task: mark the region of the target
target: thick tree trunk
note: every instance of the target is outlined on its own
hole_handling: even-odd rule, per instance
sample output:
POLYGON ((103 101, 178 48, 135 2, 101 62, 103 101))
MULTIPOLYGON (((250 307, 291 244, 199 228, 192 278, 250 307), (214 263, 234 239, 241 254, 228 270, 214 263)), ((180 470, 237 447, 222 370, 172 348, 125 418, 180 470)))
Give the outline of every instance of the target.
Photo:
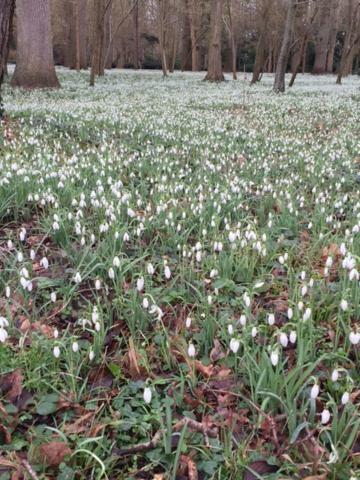
POLYGON ((133 63, 134 69, 138 69, 141 67, 140 63, 139 42, 139 5, 137 0, 133 11, 134 38, 134 58, 133 63))
POLYGON ((27 88, 56 88, 60 86, 55 70, 53 58, 52 35, 50 17, 50 5, 49 0, 17 0, 16 4, 17 24, 17 42, 16 65, 15 71, 11 82, 12 86, 27 88))
POLYGON ((15 0, 0 0, 0 88, 5 74, 8 52, 8 44, 11 25, 14 10, 15 0))
POLYGON ((346 74, 349 67, 350 60, 352 63, 352 56, 355 52, 357 48, 360 43, 360 2, 356 4, 357 0, 348 0, 348 17, 347 19, 348 23, 345 36, 342 54, 336 82, 337 84, 341 84, 342 79, 346 74))
POLYGON ((339 19, 341 7, 341 1, 335 7, 333 17, 331 24, 328 49, 326 64, 326 73, 333 73, 334 65, 334 57, 337 37, 339 24, 339 19))
POLYGON ((210 27, 210 39, 208 55, 208 71, 205 80, 212 81, 224 81, 224 77, 222 69, 221 47, 222 29, 222 14, 223 0, 212 0, 210 27))
POLYGON ((326 73, 327 69, 327 62, 331 30, 332 21, 334 20, 332 17, 334 0, 322 0, 320 8, 320 24, 315 44, 315 59, 313 69, 313 74, 322 74, 326 73))
POLYGON ((227 0, 227 5, 229 20, 229 32, 230 40, 231 56, 232 72, 232 76, 235 81, 237 78, 237 52, 236 45, 234 28, 233 23, 232 9, 231 0, 227 0))
POLYGON ((284 92, 285 90, 285 76, 291 42, 293 32, 293 28, 295 16, 296 4, 296 0, 288 0, 288 7, 283 38, 275 74, 275 78, 273 90, 277 93, 284 92))
POLYGON ((183 0, 183 11, 187 13, 183 14, 182 36, 181 41, 181 71, 187 70, 191 70, 192 67, 191 62, 191 50, 190 29, 189 16, 187 12, 187 3, 186 0, 183 0))
POLYGON ((162 69, 164 77, 168 76, 168 71, 166 53, 165 49, 166 37, 165 25, 166 17, 166 11, 165 0, 158 0, 159 4, 159 45, 161 61, 162 69))
POLYGON ((255 60, 252 77, 251 84, 254 84, 259 81, 262 70, 264 66, 265 54, 266 54, 265 39, 269 18, 269 12, 270 4, 269 0, 263 0, 262 7, 260 11, 261 19, 259 34, 259 36, 256 47, 255 60))

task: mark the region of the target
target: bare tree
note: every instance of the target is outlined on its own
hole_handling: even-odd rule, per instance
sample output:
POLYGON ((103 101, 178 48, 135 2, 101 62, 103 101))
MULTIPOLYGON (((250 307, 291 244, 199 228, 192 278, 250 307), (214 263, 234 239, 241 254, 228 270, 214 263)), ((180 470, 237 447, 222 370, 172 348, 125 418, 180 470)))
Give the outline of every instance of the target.
POLYGON ((347 24, 343 47, 341 60, 338 72, 336 83, 341 85, 342 78, 348 71, 352 69, 352 65, 354 54, 360 43, 360 0, 347 0, 348 4, 347 7, 347 24))
POLYGON ((212 0, 210 23, 210 38, 208 54, 208 68, 205 80, 212 81, 224 81, 224 77, 222 69, 221 47, 222 35, 222 20, 223 0, 212 0))
POLYGON ((231 51, 231 59, 232 75, 234 80, 238 79, 237 78, 237 52, 235 36, 235 32, 233 19, 232 6, 232 0, 227 0, 227 5, 228 23, 226 23, 229 35, 231 51))
POLYGON ((264 66, 266 46, 265 45, 265 38, 268 27, 270 12, 271 3, 270 0, 261 0, 261 8, 259 12, 260 20, 260 26, 258 35, 258 39, 256 47, 255 61, 251 83, 253 84, 259 81, 261 72, 264 66))
POLYGON ((159 35, 159 44, 161 60, 162 69, 164 77, 168 76, 168 70, 166 52, 165 48, 166 40, 166 27, 165 29, 166 21, 166 11, 165 0, 158 0, 158 13, 159 35))
POLYGON ((291 43, 293 31, 296 7, 296 0, 288 0, 288 6, 283 37, 281 48, 277 64, 275 75, 275 80, 273 89, 276 93, 285 92, 285 78, 286 70, 288 59, 291 43))
POLYGON ((326 73, 327 69, 327 61, 330 39, 331 30, 331 26, 334 20, 334 7, 335 3, 334 0, 319 0, 320 7, 319 22, 317 34, 315 41, 315 59, 313 69, 313 74, 322 74, 326 73))
POLYGON ((15 4, 15 0, 0 0, 0 88, 5 73, 7 56, 9 36, 12 18, 15 4))
POLYGON ((28 88, 55 88, 60 86, 55 70, 53 58, 51 25, 50 18, 50 7, 49 0, 17 0, 16 4, 17 26, 17 39, 16 68, 11 82, 12 86, 28 88))

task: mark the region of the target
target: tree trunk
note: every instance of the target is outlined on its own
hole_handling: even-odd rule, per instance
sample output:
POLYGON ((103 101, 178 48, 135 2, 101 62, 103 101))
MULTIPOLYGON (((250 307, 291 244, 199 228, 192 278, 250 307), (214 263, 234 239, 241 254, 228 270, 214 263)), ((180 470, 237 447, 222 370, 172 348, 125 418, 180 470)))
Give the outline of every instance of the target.
POLYGON ((159 5, 159 45, 163 75, 164 77, 168 76, 167 60, 166 56, 165 45, 166 40, 165 29, 166 13, 165 0, 158 0, 159 5))
POLYGON ((339 24, 339 20, 341 5, 341 1, 337 6, 335 5, 334 13, 333 18, 331 24, 328 49, 326 64, 326 73, 333 73, 334 63, 334 57, 337 37, 339 24))
POLYGON ((260 11, 261 20, 260 27, 259 36, 256 47, 255 60, 252 77, 251 84, 254 84, 259 81, 260 77, 264 64, 266 50, 265 45, 265 35, 266 35, 269 18, 269 12, 270 4, 269 0, 263 0, 262 7, 260 11))
POLYGON ((208 70, 205 79, 209 81, 224 81, 224 77, 222 69, 221 47, 222 29, 222 14, 223 0, 212 0, 211 16, 210 23, 210 40, 208 54, 208 70))
POLYGON ((333 0, 322 0, 320 8, 320 25, 318 29, 318 33, 315 44, 315 59, 313 69, 313 74, 322 74, 326 73, 327 69, 327 62, 329 46, 331 27, 333 19, 332 20, 333 4, 333 0))
POLYGON ((139 44, 139 8, 138 1, 136 1, 133 13, 134 36, 134 58, 133 63, 134 69, 138 69, 142 66, 140 66, 139 44))
POLYGON ((16 4, 17 24, 17 39, 16 68, 11 83, 12 86, 27 88, 56 88, 60 86, 55 70, 53 56, 52 37, 50 17, 50 5, 49 0, 17 0, 16 4))
POLYGON ((12 19, 14 10, 15 0, 0 0, 0 88, 4 76, 6 67, 8 51, 8 45, 12 19))
POLYGON ((348 23, 345 36, 342 54, 339 68, 336 83, 341 85, 342 78, 346 73, 354 51, 360 43, 360 2, 355 5, 355 0, 348 0, 348 17, 347 19, 348 23))
POLYGON ((277 93, 284 92, 285 90, 285 77, 287 64, 291 42, 293 32, 293 28, 295 16, 296 4, 296 0, 289 0, 284 32, 283 37, 282 43, 278 60, 275 74, 275 78, 273 90, 277 93))
POLYGON ((229 32, 230 38, 231 54, 232 72, 232 76, 235 81, 237 78, 237 53, 235 37, 233 22, 231 0, 227 0, 227 5, 229 20, 229 32))
POLYGON ((191 48, 191 55, 192 71, 200 71, 200 46, 198 41, 200 25, 200 15, 197 10, 198 6, 196 0, 187 0, 188 15, 189 21, 190 30, 191 48))
POLYGON ((188 8, 186 0, 183 0, 183 11, 185 12, 183 15, 182 29, 181 48, 181 71, 187 70, 191 70, 192 67, 191 62, 191 50, 190 29, 190 25, 189 21, 188 8))

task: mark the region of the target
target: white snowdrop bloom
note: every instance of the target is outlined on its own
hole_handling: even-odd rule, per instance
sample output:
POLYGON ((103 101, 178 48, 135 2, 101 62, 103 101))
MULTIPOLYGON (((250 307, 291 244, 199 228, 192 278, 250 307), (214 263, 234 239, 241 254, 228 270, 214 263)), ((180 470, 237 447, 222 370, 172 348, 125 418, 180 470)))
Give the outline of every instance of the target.
POLYGON ((344 299, 342 299, 340 303, 340 307, 343 312, 344 310, 344 312, 348 310, 348 302, 344 299))
POLYGON ((244 303, 247 308, 249 308, 251 304, 251 302, 250 298, 247 293, 244 293, 243 298, 244 303))
POLYGON ((26 237, 26 230, 25 228, 21 228, 19 235, 19 238, 21 242, 24 242, 26 237))
POLYGON ((303 315, 303 321, 305 322, 309 320, 311 316, 312 310, 311 312, 311 308, 307 307, 303 315))
POLYGON ((291 320, 293 317, 293 310, 290 306, 287 311, 287 315, 289 320, 291 320))
POLYGON ((23 277, 28 279, 29 278, 29 274, 28 270, 24 267, 20 270, 20 275, 23 276, 23 277))
POLYGON ((94 306, 92 312, 92 322, 95 323, 99 320, 99 314, 98 310, 96 306, 94 306))
POLYGON ((101 281, 98 279, 96 279, 95 282, 95 288, 96 290, 100 290, 101 288, 101 281))
POLYGON ((260 281, 258 282, 256 282, 254 286, 254 290, 255 289, 261 288, 264 284, 264 282, 260 281))
POLYGON ((247 321, 246 315, 242 314, 240 317, 240 321, 239 319, 241 325, 244 327, 246 325, 247 321))
POLYGON ((27 284, 27 289, 30 293, 32 291, 33 287, 33 283, 30 281, 28 281, 27 284))
POLYGON ((59 346, 55 346, 53 349, 53 355, 55 358, 59 358, 60 356, 60 350, 59 346))
POLYGON ((192 322, 192 319, 189 315, 186 319, 185 324, 185 325, 188 330, 191 326, 192 322))
POLYGON ((360 333, 358 332, 351 331, 349 335, 349 340, 352 345, 357 345, 360 341, 360 333))
POLYGON ((6 330, 1 325, 0 328, 0 343, 4 343, 8 337, 8 334, 6 330))
POLYGON ((11 290, 9 286, 6 286, 5 290, 5 294, 6 298, 10 298, 11 292, 11 290))
POLYGON ((74 341, 72 344, 72 350, 74 353, 78 352, 79 348, 78 342, 74 341))
POLYGON ((232 324, 229 324, 227 330, 228 328, 228 333, 230 336, 233 335, 234 329, 232 324))
POLYGON ((333 259, 330 255, 329 258, 328 256, 325 264, 326 267, 331 268, 333 264, 333 259))
POLYGON ((108 275, 110 279, 114 279, 115 277, 115 273, 113 268, 111 266, 108 271, 108 275))
POLYGON ((5 328, 9 326, 9 322, 8 321, 5 317, 1 316, 0 317, 0 328, 5 328))
POLYGON ((302 311, 304 307, 304 303, 301 301, 299 301, 297 306, 299 311, 302 311))
POLYGON ((137 279, 136 287, 138 292, 141 292, 143 290, 144 286, 144 279, 145 278, 141 277, 137 279))
POLYGON ((91 349, 89 352, 89 359, 90 363, 95 357, 95 354, 93 350, 91 349))
POLYGON ((304 281, 306 277, 306 273, 307 272, 303 271, 300 273, 300 277, 302 281, 304 281))
POLYGON ((279 337, 280 344, 285 348, 288 346, 288 342, 289 340, 287 334, 284 332, 282 332, 279 337))
POLYGON ((230 349, 235 355, 239 349, 240 345, 240 343, 238 339, 234 338, 232 338, 229 345, 230 347, 230 349))
POLYGON ((152 392, 150 387, 146 387, 144 388, 143 397, 144 401, 146 404, 150 404, 152 399, 152 392))
POLYGON ((310 279, 308 284, 311 289, 314 285, 314 279, 312 278, 310 279))
POLYGON ((331 377, 332 382, 334 382, 338 381, 339 377, 339 371, 336 369, 335 368, 332 372, 331 377))
POLYGON ((50 297, 52 302, 55 303, 57 299, 57 295, 56 292, 51 292, 51 293, 50 297))
POLYGON ((149 301, 147 297, 144 297, 142 303, 142 305, 144 309, 148 309, 149 307, 149 301))
POLYGON ((134 218, 136 215, 135 211, 133 209, 129 208, 127 209, 127 213, 130 218, 134 218))
POLYGON ((60 228, 60 227, 59 223, 55 221, 54 223, 53 221, 53 229, 54 231, 58 231, 60 228))
POLYGON ((211 305, 213 301, 212 295, 208 295, 207 297, 207 301, 209 305, 211 305))
POLYGON ((297 339, 297 335, 296 331, 292 330, 294 331, 291 331, 289 335, 289 339, 290 343, 295 344, 297 339))
POLYGON ((196 354, 196 352, 195 347, 193 343, 189 343, 188 348, 188 355, 189 357, 194 358, 196 354))
POLYGON ((202 253, 201 251, 197 251, 195 256, 196 258, 197 263, 200 263, 202 258, 202 253))
POLYGON ((82 280, 81 274, 78 272, 77 271, 74 277, 74 279, 75 283, 80 284, 82 280))
POLYGON ((130 241, 130 237, 128 232, 125 232, 123 236, 123 241, 127 243, 128 242, 130 241))
POLYGON ((271 314, 268 314, 268 319, 267 317, 268 323, 271 327, 272 326, 275 324, 275 315, 273 313, 269 313, 271 314))
POLYGON ((284 265, 285 264, 285 260, 284 256, 280 255, 282 256, 279 256, 278 260, 281 265, 284 265))
POLYGON ((32 248, 30 251, 30 258, 33 262, 35 260, 36 256, 36 254, 34 250, 32 248))
POLYGON ((343 268, 348 270, 352 270, 356 265, 356 260, 352 257, 349 255, 347 255, 344 259, 342 263, 343 268))
POLYGON ((200 242, 197 242, 195 246, 195 250, 198 251, 200 251, 202 248, 202 246, 200 242))
POLYGON ((256 327, 254 327, 256 326, 252 327, 251 334, 252 338, 255 338, 256 337, 258 332, 256 327))
POLYGON ((345 405, 349 402, 350 398, 350 396, 349 392, 345 391, 347 392, 344 392, 341 398, 341 402, 344 406, 345 405))
POLYGON ((321 423, 324 425, 328 423, 330 421, 331 415, 330 411, 328 409, 324 409, 321 413, 321 423))
POLYGON ((49 260, 45 257, 44 257, 40 260, 40 264, 46 271, 49 267, 49 260))
POLYGON ((355 280, 359 280, 359 273, 354 267, 349 273, 349 280, 351 281, 355 280))
POLYGON ((113 262, 112 262, 114 267, 119 268, 121 263, 119 257, 117 256, 115 256, 113 260, 113 262))
POLYGON ((324 277, 328 277, 329 275, 329 269, 330 268, 326 267, 325 266, 324 271, 323 273, 324 277))
POLYGON ((101 328, 100 322, 96 321, 94 327, 96 332, 100 332, 101 328))
POLYGON ((273 350, 270 355, 270 359, 273 366, 277 366, 277 365, 279 361, 279 355, 277 350, 273 350))
POLYGON ((20 279, 20 283, 23 289, 27 289, 29 281, 26 278, 22 277, 20 279))
POLYGON ((304 297, 307 293, 307 286, 305 285, 303 285, 301 289, 301 295, 304 297))
POLYGON ((215 278, 218 274, 218 270, 214 269, 212 269, 210 273, 210 278, 215 278))
POLYGON ((9 239, 7 242, 7 247, 10 251, 13 247, 13 243, 12 240, 9 239))
POLYGON ((153 275, 155 272, 154 266, 150 263, 148 263, 147 266, 147 272, 149 275, 153 275))
POLYGON ((347 251, 346 247, 344 243, 341 243, 340 247, 339 249, 342 256, 345 256, 347 251))
POLYGON ((168 265, 166 265, 164 269, 164 272, 165 278, 169 280, 171 277, 171 271, 168 265))
POLYGON ((236 237, 237 237, 235 232, 230 231, 229 234, 228 238, 229 238, 230 243, 234 243, 236 241, 236 237))
POLYGON ((18 253, 17 251, 17 260, 19 263, 23 261, 24 257, 23 258, 23 254, 20 250, 18 253))
POLYGON ((59 336, 59 333, 57 329, 54 329, 53 335, 56 340, 59 336))
POLYGON ((319 386, 316 382, 312 387, 310 393, 310 398, 312 399, 316 399, 318 397, 320 390, 319 386))

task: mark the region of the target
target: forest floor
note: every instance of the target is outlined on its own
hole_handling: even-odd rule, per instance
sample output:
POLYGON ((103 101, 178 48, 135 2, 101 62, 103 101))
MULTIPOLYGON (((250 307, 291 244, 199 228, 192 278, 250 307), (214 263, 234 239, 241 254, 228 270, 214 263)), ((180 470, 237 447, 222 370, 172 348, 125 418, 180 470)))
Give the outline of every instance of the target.
POLYGON ((203 74, 176 74, 163 81, 160 72, 111 71, 92 88, 88 87, 88 72, 79 73, 58 69, 62 88, 57 91, 22 92, 5 86, 6 117, 0 143, 0 479, 155 479, 271 479, 344 480, 360 478, 360 284, 360 77, 347 77, 341 87, 334 84, 334 77, 299 76, 296 85, 282 96, 271 93, 272 78, 265 75, 261 83, 250 88, 249 77, 216 85, 202 82, 203 74))

